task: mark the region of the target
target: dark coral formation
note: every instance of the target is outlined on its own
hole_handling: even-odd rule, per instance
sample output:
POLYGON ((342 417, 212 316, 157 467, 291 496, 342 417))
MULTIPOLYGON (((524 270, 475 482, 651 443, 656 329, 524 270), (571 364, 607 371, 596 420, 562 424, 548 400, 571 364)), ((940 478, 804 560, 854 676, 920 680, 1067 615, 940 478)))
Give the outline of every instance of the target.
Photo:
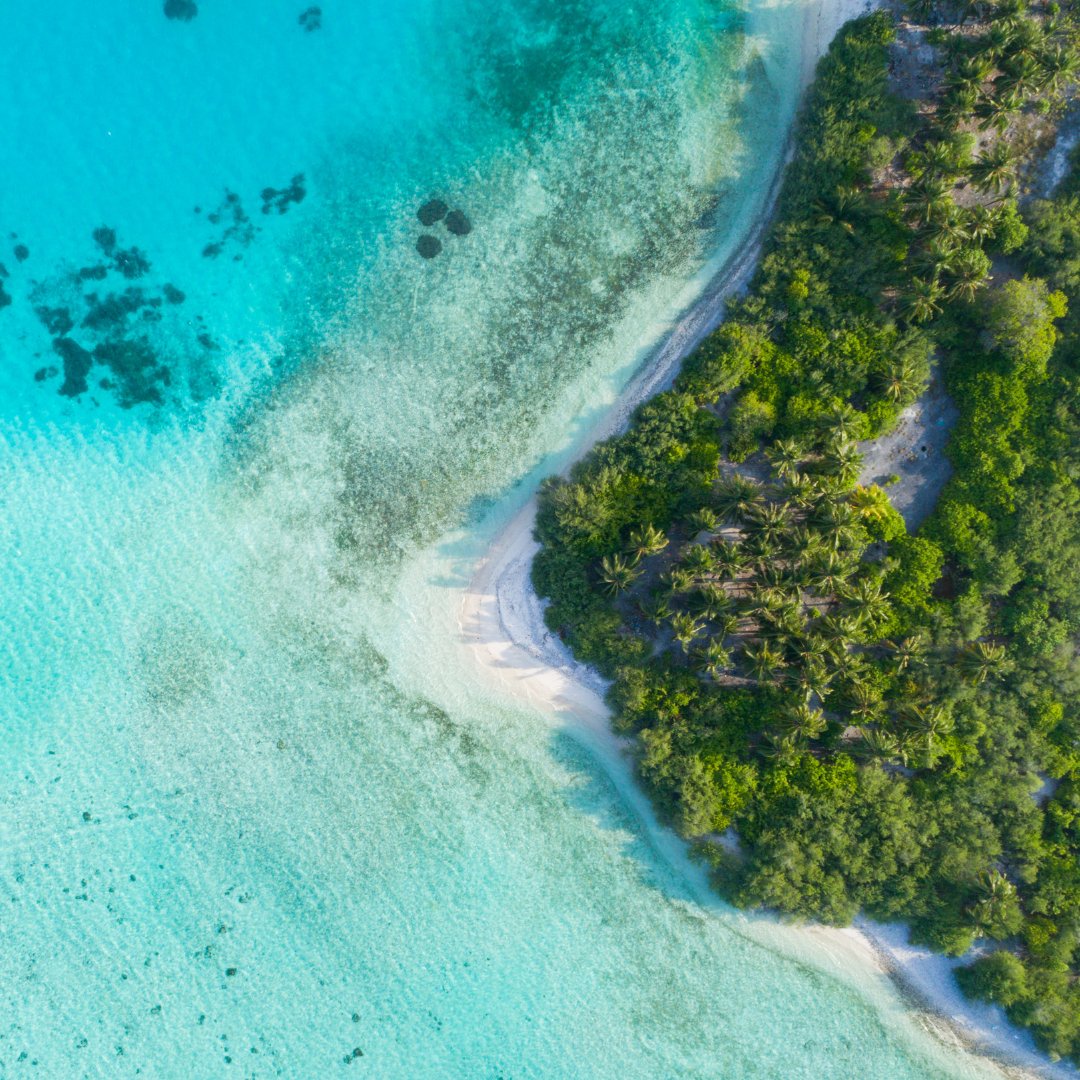
MULTIPOLYGON (((242 204, 240 197, 236 192, 226 189, 224 198, 217 208, 206 216, 206 220, 213 225, 226 224, 218 240, 207 243, 202 250, 203 257, 216 258, 222 254, 230 244, 240 248, 246 248, 252 243, 258 230, 252 223, 242 204)), ((235 254, 234 258, 239 259, 241 256, 235 254)))
POLYGON ((197 4, 192 0, 165 0, 164 7, 164 14, 168 19, 186 22, 192 21, 197 15, 198 11, 197 4))
POLYGON ((451 211, 446 215, 445 224, 448 231, 455 236, 467 236, 472 230, 472 224, 462 210, 456 209, 451 211))
POLYGON ((312 32, 321 28, 321 22, 322 12, 320 7, 316 6, 311 6, 300 14, 298 21, 306 32, 312 32))
POLYGON ((16 261, 20 263, 26 261, 30 254, 29 248, 24 244, 20 243, 15 245, 13 252, 16 261))
MULTIPOLYGON (((84 291, 87 282, 106 280, 111 273, 125 280, 144 277, 151 269, 150 261, 138 247, 120 247, 115 229, 102 225, 93 231, 93 240, 106 261, 66 273, 43 283, 36 281, 30 297, 37 318, 52 339, 52 348, 62 361, 63 380, 58 392, 75 399, 87 392, 94 364, 108 370, 96 385, 114 393, 119 404, 126 409, 139 404, 164 405, 164 390, 172 384, 172 373, 145 332, 146 325, 161 322, 166 305, 179 305, 187 299, 183 291, 170 282, 159 287, 130 285, 109 291, 84 291)), ((34 371, 35 382, 46 382, 61 373, 56 366, 47 365, 34 371)))
POLYGON ((171 375, 169 368, 160 363, 156 353, 146 338, 117 338, 100 343, 93 351, 93 359, 109 368, 116 380, 114 386, 121 406, 127 408, 140 403, 162 404, 164 400, 160 387, 170 385, 171 375))
POLYGON ((105 255, 112 255, 116 247, 117 241, 117 236, 115 230, 106 226, 100 226, 93 231, 92 236, 95 243, 102 251, 105 255))
POLYGON ((123 327, 128 317, 153 301, 148 300, 145 291, 136 287, 129 287, 120 293, 110 293, 103 298, 99 297, 97 293, 88 293, 85 298, 89 309, 81 324, 82 328, 97 330, 112 331, 123 327))
POLYGON ((92 366, 93 358, 89 352, 72 339, 63 337, 53 340, 53 349, 61 357, 63 364, 64 381, 58 393, 70 397, 77 397, 88 389, 87 377, 92 366))
POLYGON ((442 243, 435 237, 429 234, 423 234, 418 239, 416 245, 417 250, 422 257, 426 259, 431 259, 437 256, 442 250, 442 243))
POLYGON ((262 214, 268 214, 274 209, 279 215, 286 213, 290 204, 302 202, 306 195, 306 190, 304 184, 304 174, 297 174, 292 179, 288 187, 280 189, 269 187, 263 189, 261 193, 262 204, 262 214))
POLYGON ((147 258, 136 246, 128 249, 118 249, 114 254, 113 267, 129 280, 141 277, 148 273, 151 267, 147 258))
POLYGON ((446 203, 438 198, 432 198, 421 206, 417 212, 417 217, 424 227, 430 227, 445 217, 449 209, 446 203))
POLYGON ((75 323, 67 307, 49 307, 45 305, 39 305, 34 308, 35 313, 49 334, 54 337, 62 337, 68 334, 74 327, 75 323))

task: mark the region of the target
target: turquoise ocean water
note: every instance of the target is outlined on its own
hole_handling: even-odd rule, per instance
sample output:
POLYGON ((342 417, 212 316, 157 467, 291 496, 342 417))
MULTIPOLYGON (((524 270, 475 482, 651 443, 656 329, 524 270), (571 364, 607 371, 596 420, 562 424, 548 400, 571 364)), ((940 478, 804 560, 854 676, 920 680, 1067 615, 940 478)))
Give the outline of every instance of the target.
MULTIPOLYGON (((608 402, 695 275, 734 245, 760 207, 792 115, 803 21, 801 7, 708 0, 329 0, 198 0, 197 5, 156 0, 46 0, 9 11, 0 41, 0 264, 0 649, 0 1077, 880 1077, 981 1076, 981 1066, 933 1044, 879 985, 850 986, 751 940, 740 917, 698 910, 585 749, 474 689, 430 640, 429 607, 404 601, 421 553, 446 533, 481 543, 608 402), (416 209, 436 196, 472 227, 420 226, 416 209), (434 259, 418 254, 421 233, 442 244, 434 259), (436 665, 441 705, 423 696, 436 665)), ((450 596, 460 583, 430 577, 419 589, 450 596)))

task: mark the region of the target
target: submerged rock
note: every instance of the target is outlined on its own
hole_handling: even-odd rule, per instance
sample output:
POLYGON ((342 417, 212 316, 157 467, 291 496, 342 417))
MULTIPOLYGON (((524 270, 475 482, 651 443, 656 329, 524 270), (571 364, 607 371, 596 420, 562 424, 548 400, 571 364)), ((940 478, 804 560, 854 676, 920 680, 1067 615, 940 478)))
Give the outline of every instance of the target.
POLYGON ((417 241, 416 248, 420 255, 426 259, 431 259, 438 255, 442 250, 442 243, 435 237, 428 234, 423 234, 417 241))
POLYGON ((28 247, 24 244, 18 244, 14 246, 13 253, 17 262, 23 262, 28 258, 30 253, 28 247))
POLYGON ((301 13, 298 20, 300 24, 306 32, 311 32, 317 30, 321 27, 321 8, 317 6, 311 6, 301 13))
POLYGON ((165 0, 164 7, 164 14, 168 19, 187 22, 193 20, 197 15, 197 4, 192 0, 165 0))
POLYGON ((471 223, 463 211, 455 209, 446 215, 445 224, 448 231, 454 235, 459 236, 463 236, 467 235, 472 231, 472 227, 471 223))
POLYGON ((429 227, 441 220, 447 215, 448 207, 446 203, 440 199, 433 198, 421 206, 417 212, 417 216, 422 225, 429 227))

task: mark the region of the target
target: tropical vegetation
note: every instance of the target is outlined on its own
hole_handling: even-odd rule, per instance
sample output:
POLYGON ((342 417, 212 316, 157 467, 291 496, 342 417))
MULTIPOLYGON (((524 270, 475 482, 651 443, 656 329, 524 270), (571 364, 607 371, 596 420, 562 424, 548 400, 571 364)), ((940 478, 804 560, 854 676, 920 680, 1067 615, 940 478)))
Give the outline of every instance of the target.
POLYGON ((599 445, 564 478, 549 479, 542 490, 534 578, 551 628, 608 678, 616 728, 634 739, 639 774, 663 815, 710 861, 718 889, 734 903, 842 925, 859 913, 909 922, 914 939, 970 961, 958 973, 964 992, 1002 1006, 1052 1055, 1080 1058, 1080 408, 1080 179, 1066 181, 1050 199, 1017 198, 1080 68, 1072 10, 1023 0, 914 0, 905 16, 879 12, 848 24, 818 67, 759 272, 748 294, 685 364, 673 387, 640 406, 627 432, 599 445), (959 414, 947 451, 953 472, 931 516, 912 534, 889 500, 884 478, 863 477, 859 444, 885 435, 925 389, 935 366, 959 414))

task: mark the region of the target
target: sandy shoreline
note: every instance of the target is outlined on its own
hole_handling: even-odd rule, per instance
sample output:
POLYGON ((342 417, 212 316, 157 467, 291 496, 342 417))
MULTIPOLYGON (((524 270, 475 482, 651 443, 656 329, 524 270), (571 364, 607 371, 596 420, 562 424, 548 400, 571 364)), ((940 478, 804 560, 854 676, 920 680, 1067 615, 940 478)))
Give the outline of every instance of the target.
MULTIPOLYGON (((649 802, 632 777, 625 752, 629 744, 610 729, 610 713, 604 701, 605 680, 577 661, 544 624, 541 603, 530 583, 530 564, 539 546, 532 535, 537 505, 534 495, 499 533, 475 572, 459 607, 460 642, 469 659, 502 691, 556 719, 593 748, 651 837, 664 849, 681 843, 656 820, 649 802)), ((924 1025, 945 1041, 991 1056, 1010 1076, 1077 1077, 1080 1071, 1051 1063, 1036 1051, 1031 1037, 1008 1023, 1000 1010, 967 1002, 960 993, 950 972, 955 962, 908 944, 903 926, 881 926, 863 920, 846 931, 814 926, 798 930, 828 954, 834 966, 888 973, 922 1014, 924 1025)), ((683 359, 722 319, 726 299, 745 287, 754 272, 779 190, 779 170, 755 227, 690 307, 679 317, 600 423, 589 432, 579 452, 624 428, 636 405, 669 385, 683 359)), ((811 82, 814 66, 841 25, 872 7, 866 0, 824 0, 807 8, 801 60, 803 89, 811 82)))

